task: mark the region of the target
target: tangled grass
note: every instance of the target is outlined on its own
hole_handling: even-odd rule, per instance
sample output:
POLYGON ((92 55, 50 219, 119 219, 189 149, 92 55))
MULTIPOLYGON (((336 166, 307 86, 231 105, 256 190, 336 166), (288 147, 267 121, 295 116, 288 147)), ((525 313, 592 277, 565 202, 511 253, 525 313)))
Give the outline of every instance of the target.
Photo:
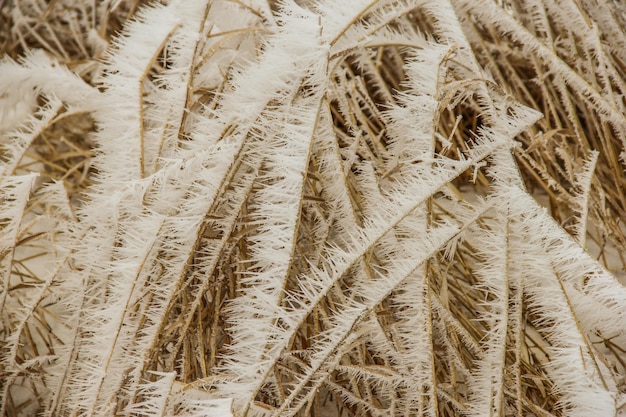
POLYGON ((626 227, 626 102, 626 8, 621 2, 582 0, 427 0, 331 1, 193 0, 146 3, 140 1, 0 0, 0 245, 2 278, 0 291, 0 414, 10 416, 110 416, 114 415, 249 416, 595 416, 626 415, 626 227))

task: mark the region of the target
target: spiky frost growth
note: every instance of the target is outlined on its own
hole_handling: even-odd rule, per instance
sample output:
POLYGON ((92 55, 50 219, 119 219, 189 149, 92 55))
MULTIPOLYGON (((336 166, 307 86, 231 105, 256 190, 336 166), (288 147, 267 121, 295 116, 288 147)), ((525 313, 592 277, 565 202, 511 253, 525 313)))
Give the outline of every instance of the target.
POLYGON ((76 5, 66 0, 47 3, 25 0, 10 10, 0 4, 0 17, 10 20, 10 32, 0 26, 0 39, 7 41, 0 67, 1 202, 2 330, 0 349, 0 413, 8 415, 312 416, 619 415, 625 408, 626 289, 607 268, 623 272, 624 261, 614 254, 624 247, 624 102, 626 88, 623 23, 615 3, 536 0, 513 2, 363 0, 349 1, 175 0, 146 5, 127 0, 76 5), (551 206, 543 210, 533 197, 551 206))

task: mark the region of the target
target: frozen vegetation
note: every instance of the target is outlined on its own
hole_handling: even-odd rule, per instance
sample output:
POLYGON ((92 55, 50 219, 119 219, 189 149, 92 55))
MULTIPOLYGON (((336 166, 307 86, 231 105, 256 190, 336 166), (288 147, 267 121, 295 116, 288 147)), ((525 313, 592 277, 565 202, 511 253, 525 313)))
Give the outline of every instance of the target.
POLYGON ((0 416, 281 416, 626 416, 626 226, 626 7, 622 1, 566 0, 212 0, 144 2, 140 0, 3 0, 0 9, 0 416))

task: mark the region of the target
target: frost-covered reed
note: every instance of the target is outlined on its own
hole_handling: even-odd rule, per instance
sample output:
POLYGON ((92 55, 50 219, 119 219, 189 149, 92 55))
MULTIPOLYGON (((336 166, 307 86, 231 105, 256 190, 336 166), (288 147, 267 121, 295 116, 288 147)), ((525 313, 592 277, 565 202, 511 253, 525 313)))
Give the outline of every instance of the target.
POLYGON ((87 2, 16 0, 0 4, 0 95, 0 279, 0 414, 11 416, 488 416, 626 416, 626 290, 624 283, 626 243, 626 148, 626 8, 618 2, 527 0, 513 2, 485 0, 309 0, 167 0, 149 4, 128 0, 87 2))

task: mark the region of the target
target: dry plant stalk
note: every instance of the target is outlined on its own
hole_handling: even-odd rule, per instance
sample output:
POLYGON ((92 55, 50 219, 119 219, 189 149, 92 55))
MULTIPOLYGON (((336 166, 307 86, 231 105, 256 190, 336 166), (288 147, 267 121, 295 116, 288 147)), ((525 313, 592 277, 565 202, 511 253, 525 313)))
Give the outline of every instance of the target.
POLYGON ((148 4, 138 1, 0 0, 0 177, 1 231, 0 414, 10 416, 147 416, 626 416, 626 269, 626 178, 626 8, 620 2, 581 0, 405 0, 355 1, 169 0, 148 4))

